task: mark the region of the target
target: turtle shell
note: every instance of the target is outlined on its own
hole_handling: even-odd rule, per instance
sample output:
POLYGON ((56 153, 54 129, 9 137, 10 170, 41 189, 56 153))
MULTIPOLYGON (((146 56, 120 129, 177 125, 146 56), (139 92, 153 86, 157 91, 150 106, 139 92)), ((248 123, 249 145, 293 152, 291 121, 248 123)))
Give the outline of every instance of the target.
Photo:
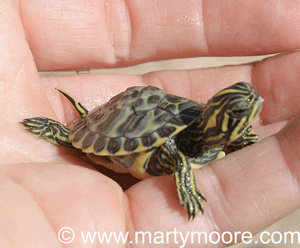
POLYGON ((169 94, 158 88, 149 86, 150 87, 132 87, 114 97, 105 104, 98 107, 89 112, 87 116, 73 123, 70 129, 70 133, 69 138, 72 142, 73 146, 80 149, 87 153, 92 153, 102 156, 115 156, 132 154, 150 150, 163 144, 167 138, 175 135, 184 129, 200 117, 205 105, 188 99, 169 94))

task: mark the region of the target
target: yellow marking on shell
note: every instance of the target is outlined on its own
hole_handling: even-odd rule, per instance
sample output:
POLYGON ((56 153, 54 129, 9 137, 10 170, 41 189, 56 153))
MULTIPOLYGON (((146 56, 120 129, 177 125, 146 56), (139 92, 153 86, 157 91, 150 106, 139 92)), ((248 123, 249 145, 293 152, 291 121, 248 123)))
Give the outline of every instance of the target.
POLYGON ((81 139, 77 142, 72 142, 72 144, 75 148, 82 149, 82 143, 83 139, 81 139))
MULTIPOLYGON (((124 145, 126 138, 124 137, 120 137, 121 141, 121 145, 120 149, 113 154, 109 152, 107 148, 108 147, 109 139, 111 138, 107 138, 107 142, 104 149, 97 153, 95 152, 94 143, 89 147, 89 148, 83 150, 83 152, 88 153, 93 153, 100 156, 106 156, 115 155, 113 156, 127 155, 133 153, 137 153, 142 152, 153 147, 157 147, 163 144, 164 143, 166 138, 161 138, 157 132, 153 132, 152 134, 155 138, 156 140, 153 144, 153 145, 149 147, 145 147, 142 142, 142 137, 137 138, 138 143, 139 141, 139 145, 133 152, 129 152, 124 149, 124 145)), ((186 128, 186 125, 182 126, 178 126, 170 124, 169 125, 169 126, 173 126, 177 129, 175 130, 174 135, 178 133, 185 128, 186 128)), ((77 142, 73 142, 73 146, 79 149, 82 149, 82 142, 84 138, 84 137, 77 142)))
POLYGON ((92 145, 91 146, 85 149, 83 149, 81 150, 85 153, 94 153, 94 149, 92 145))
POLYGON ((74 135, 76 134, 70 132, 69 137, 70 140, 73 140, 74 139, 74 135))
POLYGON ((94 134, 97 136, 92 144, 92 145, 85 149, 82 149, 82 144, 83 138, 81 141, 81 148, 84 153, 95 153, 94 144, 97 139, 99 136, 100 135, 94 134))
MULTIPOLYGON (((83 149, 82 148, 82 143, 86 135, 87 135, 92 132, 88 131, 79 141, 75 142, 72 142, 73 146, 79 149, 86 153, 93 153, 100 156, 109 156, 114 155, 112 156, 127 155, 133 153, 137 153, 142 152, 153 147, 157 147, 163 144, 166 138, 163 138, 158 135, 157 130, 153 131, 152 134, 156 140, 151 146, 147 147, 144 146, 142 141, 143 139, 142 135, 147 131, 147 127, 146 127, 145 131, 141 133, 141 137, 136 137, 136 139, 139 144, 137 148, 131 152, 129 152, 124 149, 124 145, 127 138, 125 137, 121 137, 117 138, 120 139, 121 143, 120 149, 113 154, 109 152, 107 148, 108 148, 109 139, 113 138, 115 137, 106 137, 106 143, 104 148, 99 152, 95 152, 94 144, 97 139, 99 136, 96 138, 91 146, 85 149, 83 149)), ((179 126, 175 124, 167 123, 166 124, 167 126, 171 126, 175 128, 175 130, 172 135, 175 135, 181 131, 186 128, 186 125, 179 126)), ((124 122, 120 122, 120 124, 115 125, 112 130, 111 133, 116 133, 117 128, 124 122)), ((70 140, 74 140, 74 138, 76 134, 76 132, 71 132, 70 136, 70 140)), ((152 119, 154 119, 155 118, 150 118, 150 122, 147 126, 153 126, 152 119)), ((94 135, 98 135, 95 131, 94 135)))
MULTIPOLYGON (((152 154, 153 151, 148 151, 150 152, 145 152, 140 154, 135 158, 135 162, 130 168, 126 168, 122 165, 117 162, 118 161, 110 162, 107 160, 103 159, 103 156, 99 156, 95 154, 87 154, 88 157, 95 163, 101 165, 118 173, 128 173, 132 174, 135 178, 141 179, 145 179, 146 178, 151 177, 144 169, 144 165, 152 154)), ((117 159, 117 156, 113 156, 116 157, 117 159)))
POLYGON ((129 118, 126 118, 127 115, 128 117, 131 113, 131 109, 129 108, 122 110, 127 112, 125 114, 125 118, 123 116, 123 119, 122 119, 116 123, 110 131, 111 134, 115 134, 117 133, 117 129, 122 125, 124 124, 124 120, 125 121, 129 118))
POLYGON ((90 160, 96 164, 106 167, 106 168, 114 171, 118 173, 129 173, 129 170, 123 166, 119 165, 120 164, 110 162, 107 160, 102 156, 98 156, 92 153, 88 153, 90 154, 86 154, 86 155, 90 160))
POLYGON ((128 170, 133 176, 139 179, 144 179, 152 176, 150 175, 144 170, 144 166, 151 155, 152 155, 153 151, 148 151, 150 152, 144 152, 140 154, 139 155, 136 159, 136 161, 134 165, 128 170))

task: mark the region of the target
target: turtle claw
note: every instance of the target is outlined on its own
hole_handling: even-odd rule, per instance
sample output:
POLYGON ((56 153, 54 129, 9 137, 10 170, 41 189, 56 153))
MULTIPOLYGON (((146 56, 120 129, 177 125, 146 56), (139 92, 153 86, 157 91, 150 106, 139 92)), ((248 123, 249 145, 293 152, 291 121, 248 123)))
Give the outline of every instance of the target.
POLYGON ((204 207, 204 202, 206 202, 206 199, 203 193, 200 192, 196 187, 196 186, 193 173, 187 172, 185 172, 183 176, 181 171, 181 173, 177 171, 176 173, 175 171, 175 178, 177 186, 177 190, 180 201, 183 207, 187 209, 187 214, 188 212, 189 219, 194 219, 198 212, 201 211, 203 215, 204 207))
POLYGON ((252 126, 249 126, 244 132, 242 136, 233 142, 228 145, 227 148, 229 152, 233 152, 237 150, 241 149, 245 147, 258 142, 258 135, 254 134, 252 130, 251 131, 252 126))
POLYGON ((203 215, 204 209, 204 202, 206 202, 206 200, 204 196, 198 189, 196 194, 189 194, 186 198, 184 203, 182 203, 183 207, 187 209, 188 217, 189 215, 189 220, 193 220, 200 210, 203 215))

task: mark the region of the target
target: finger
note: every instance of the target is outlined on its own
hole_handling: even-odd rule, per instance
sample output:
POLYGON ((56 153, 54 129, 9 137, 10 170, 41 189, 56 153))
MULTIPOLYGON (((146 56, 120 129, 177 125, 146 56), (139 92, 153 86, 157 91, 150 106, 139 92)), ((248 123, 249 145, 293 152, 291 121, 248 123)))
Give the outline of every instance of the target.
POLYGON ((31 108, 33 103, 33 99, 38 100, 41 104, 41 109, 45 111, 51 108, 41 91, 40 81, 31 52, 29 48, 20 18, 19 18, 17 6, 10 1, 3 1, 1 4, 0 20, 1 49, 0 64, 0 107, 2 116, 1 121, 6 120, 11 122, 18 121, 21 112, 24 112, 31 108))
MULTIPOLYGON (((1 1, 0 22, 0 54, 0 110, 0 163, 23 161, 31 161, 33 158, 38 160, 37 156, 30 156, 34 154, 26 154, 26 150, 21 149, 27 145, 26 140, 22 140, 21 127, 19 123, 24 115, 46 113, 50 116, 54 114, 50 105, 43 92, 33 58, 28 45, 22 24, 20 19, 16 1, 1 1), (39 102, 39 113, 35 111, 36 102, 39 102)), ((39 150, 40 147, 31 147, 35 150, 39 150)), ((42 150, 41 148, 40 155, 42 150)))
MULTIPOLYGON (((48 96, 53 106, 58 99, 53 89, 56 87, 62 88, 79 99, 83 105, 90 109, 106 102, 114 95, 132 86, 147 85, 151 85, 161 88, 170 93, 201 102, 206 103, 216 92, 237 82, 242 81, 251 83, 256 91, 265 99, 260 117, 263 124, 267 125, 291 119, 299 114, 300 104, 300 89, 298 85, 300 78, 299 70, 300 66, 299 62, 300 52, 292 52, 264 60, 256 63, 222 67, 191 70, 171 71, 161 71, 149 73, 143 76, 119 75, 94 75, 83 74, 78 76, 62 77, 51 77, 43 78, 43 85, 48 96)), ((59 119, 66 117, 66 122, 69 123, 74 119, 73 108, 68 108, 63 112, 63 108, 57 109, 58 105, 55 110, 59 119), (70 113, 69 117, 63 115, 70 113)))
MULTIPOLYGON (((45 214, 45 208, 41 208, 37 199, 42 195, 45 195, 45 191, 38 195, 33 196, 24 185, 19 184, 20 180, 14 181, 6 174, 0 173, 1 182, 0 187, 1 202, 0 207, 0 225, 3 230, 0 241, 1 247, 24 247, 24 244, 29 247, 35 247, 37 242, 45 244, 45 247, 59 247, 60 245, 56 235, 53 232, 53 223, 49 223, 49 216, 52 213, 45 214), (40 232, 37 236, 37 229, 40 232)), ((27 164, 22 164, 21 169, 23 172, 27 164)), ((20 170, 16 174, 20 174, 20 170)), ((10 165, 13 167, 16 165, 10 165)))
MULTIPOLYGON (((0 210, 0 224, 4 231, 1 234, 1 241, 11 242, 11 246, 1 246, 4 247, 24 247, 24 243, 29 247, 36 247, 36 243, 43 244, 42 247, 61 247, 61 243, 68 242, 74 247, 82 247, 82 241, 86 240, 85 244, 91 241, 94 244, 102 241, 93 241, 88 238, 88 232, 90 232, 92 238, 97 231, 101 237, 103 233, 125 233, 125 217, 123 205, 123 191, 115 182, 97 172, 76 166, 57 163, 50 163, 41 162, 37 163, 15 163, 5 167, 4 175, 0 174, 1 181, 0 188, 1 199, 0 210), (71 232, 59 233, 60 229, 63 231, 66 227, 71 228, 71 232), (37 234, 37 230, 41 231, 41 234, 37 234)), ((125 247, 122 243, 108 239, 106 247, 125 247)), ((105 237, 103 243, 106 243, 105 237)))
MULTIPOLYGON (((145 85, 151 85, 159 87, 170 93, 189 98, 204 103, 218 91, 236 82, 241 81, 252 82, 256 91, 257 91, 266 99, 263 106, 263 111, 261 118, 263 123, 272 125, 260 128, 255 128, 254 131, 259 134, 260 140, 277 132, 281 129, 284 123, 277 123, 277 121, 282 121, 287 120, 286 116, 278 117, 281 112, 281 108, 285 110, 285 114, 292 118, 295 114, 293 106, 287 106, 283 100, 274 110, 274 99, 278 98, 276 94, 269 94, 267 90, 273 74, 272 73, 276 74, 280 70, 275 66, 280 66, 284 64, 286 68, 294 68, 297 74, 297 70, 295 66, 300 53, 296 52, 272 58, 253 65, 251 64, 185 71, 165 71, 155 72, 141 76, 117 75, 92 75, 86 74, 64 77, 46 77, 42 79, 44 91, 57 117, 53 114, 52 109, 46 112, 43 105, 39 103, 38 98, 32 98, 31 101, 36 103, 34 108, 25 111, 20 115, 20 111, 12 111, 9 113, 20 121, 25 118, 43 116, 56 119, 65 124, 70 125, 78 116, 76 112, 69 102, 56 91, 55 88, 61 88, 75 97, 89 110, 108 101, 112 96, 132 86, 145 85), (268 121, 271 115, 278 116, 274 121, 268 121)), ((39 153, 43 158, 47 157, 47 161, 52 161, 58 159, 57 150, 49 144, 25 132, 23 141, 26 154, 35 154, 37 158, 39 153)), ((286 91, 291 94, 291 98, 298 99, 293 93, 297 94, 297 89, 293 90, 294 84, 298 82, 297 77, 288 77, 292 75, 291 70, 286 69, 279 75, 285 83, 285 88, 277 91, 279 95, 286 91)), ((276 92, 276 84, 273 91, 276 92)), ((33 90, 28 88, 30 92, 33 90)))
MULTIPOLYGON (((3 92, 9 89, 13 90, 11 87, 13 82, 20 82, 25 81, 27 75, 32 75, 33 71, 37 79, 36 67, 35 69, 33 58, 30 52, 29 46, 28 46, 22 25, 16 6, 10 1, 5 1, 1 3, 1 8, 4 11, 0 13, 0 25, 1 45, 0 68, 1 84, 0 93, 4 95, 3 92)), ((6 99, 1 97, 0 99, 4 100, 6 99)), ((27 80, 29 81, 29 87, 31 81, 27 80)), ((9 92, 5 92, 6 94, 9 92)))
POLYGON ((24 27, 27 32, 29 43, 39 70, 59 70, 74 69, 81 70, 99 67, 106 67, 125 66, 148 61, 184 57, 207 56, 250 55, 283 52, 299 48, 299 38, 300 32, 298 11, 300 3, 286 0, 268 2, 259 0, 251 1, 183 1, 185 0, 152 2, 146 1, 98 1, 94 0, 86 2, 81 0, 67 1, 60 0, 55 2, 43 1, 21 1, 20 8, 24 27))
POLYGON ((265 100, 261 115, 260 115, 263 121, 263 124, 267 124, 274 123, 285 120, 289 120, 300 114, 300 89, 299 85, 300 79, 300 64, 299 62, 300 54, 297 50, 297 52, 288 53, 265 60, 254 64, 252 72, 252 83, 263 97, 265 100))
POLYGON ((187 222, 187 212, 180 206, 176 192, 173 177, 152 178, 142 182, 129 189, 127 193, 129 204, 132 211, 131 219, 134 223, 136 230, 147 230, 151 232, 157 230, 173 231, 175 227, 177 231, 188 237, 187 244, 191 244, 192 240, 188 233, 199 232, 208 236, 213 232, 219 232, 220 236, 224 232, 249 232, 253 235, 283 217, 300 207, 299 187, 300 143, 298 138, 300 134, 299 118, 293 121, 277 135, 266 139, 258 143, 231 154, 209 166, 195 172, 198 188, 204 193, 207 199, 204 210, 204 215, 198 214, 192 222, 187 222))

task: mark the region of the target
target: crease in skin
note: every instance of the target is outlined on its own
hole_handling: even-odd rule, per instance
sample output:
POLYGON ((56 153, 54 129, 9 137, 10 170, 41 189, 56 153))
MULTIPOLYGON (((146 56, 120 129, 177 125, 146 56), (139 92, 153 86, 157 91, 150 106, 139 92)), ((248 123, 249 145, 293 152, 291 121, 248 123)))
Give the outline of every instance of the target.
MULTIPOLYGON (((212 219, 214 224, 214 230, 220 232, 227 229, 222 227, 225 219, 227 224, 233 227, 234 227, 233 221, 232 223, 233 218, 228 215, 227 213, 231 212, 230 213, 235 215, 235 213, 231 204, 226 195, 219 177, 217 176, 211 168, 205 168, 206 170, 210 170, 211 173, 213 173, 213 183, 212 181, 213 186, 212 189, 209 195, 214 195, 214 199, 210 200, 218 203, 214 205, 217 206, 217 207, 219 211, 218 215, 222 215, 222 223, 218 223, 218 216, 215 216, 215 211, 212 209, 215 207, 207 207, 209 210, 209 214, 208 212, 209 219, 212 219)), ((211 175, 210 178, 212 178, 211 175)))
MULTIPOLYGON (((159 60, 161 55, 165 59, 183 56, 187 53, 191 56, 209 55, 209 51, 212 51, 210 55, 231 55, 238 50, 242 53, 247 47, 251 50, 252 43, 254 47, 251 55, 263 53, 262 49, 277 50, 283 46, 286 46, 285 50, 292 50, 296 48, 295 38, 291 37, 297 23, 297 18, 293 17, 294 11, 291 12, 293 6, 289 4, 284 8, 286 12, 282 12, 282 6, 277 3, 272 11, 268 9, 266 16, 262 16, 263 10, 269 7, 264 4, 259 5, 244 3, 237 5, 231 0, 226 6, 215 1, 191 1, 187 4, 183 0, 175 3, 170 2, 166 4, 166 9, 171 9, 166 17, 158 24, 163 25, 163 21, 170 19, 171 24, 175 22, 182 23, 181 30, 191 29, 191 39, 187 43, 182 42, 180 35, 174 36, 173 41, 164 39, 146 43, 145 38, 154 36, 161 37, 164 30, 158 32, 151 20, 145 13, 146 7, 140 1, 110 1, 89 1, 85 3, 76 0, 71 4, 58 1, 54 4, 61 15, 51 12, 51 6, 42 3, 19 3, 19 11, 22 15, 22 21, 27 34, 30 46, 34 53, 38 68, 45 70, 60 69, 71 64, 72 55, 81 66, 86 66, 89 62, 91 67, 110 65, 125 66, 131 64, 133 59, 136 63, 143 61, 159 60), (268 34, 261 31, 261 26, 265 28, 270 27, 273 31, 275 26, 272 21, 276 13, 280 14, 287 13, 283 23, 278 24, 282 32, 276 33, 281 39, 264 37, 262 47, 257 52, 255 37, 246 41, 248 36, 252 37, 260 32, 264 35, 268 34), (58 44, 66 49, 67 60, 51 60, 50 52, 60 52, 60 56, 63 49, 59 50, 58 44), (254 11, 262 25, 253 25, 251 14, 247 12, 247 7, 258 12, 254 11), (70 45, 73 41, 68 38, 62 39, 64 34, 68 37, 75 37, 75 45, 78 41, 82 50, 73 51, 70 45), (237 24, 234 18, 235 13, 243 19, 243 23, 250 31, 245 30, 241 24, 237 24), (86 21, 87 12, 81 15, 77 12, 81 8, 90 12, 91 23, 86 21), (172 17, 172 10, 178 6, 183 6, 177 17, 172 17), (54 30, 58 30, 52 38, 47 31, 51 23, 54 30), (75 26, 70 20, 83 24, 83 28, 76 31, 75 26), (142 28, 149 30, 149 34, 144 37, 140 34, 142 28), (101 49, 106 47, 104 56, 96 56, 92 58, 93 54, 101 54, 101 49), (47 38, 53 51, 44 48, 47 38), (170 50, 174 43, 180 50, 176 49, 170 50), (239 45, 235 47, 236 38, 240 39, 239 45), (65 27, 65 32, 60 32, 60 27, 65 27), (224 27, 223 34, 219 32, 220 27, 224 27), (42 53, 43 49, 48 50, 49 54, 42 53), (43 30, 43 22, 45 22, 46 30, 43 30), (288 27, 286 32, 281 25, 288 27), (286 25, 289 20, 293 26, 286 25), (38 35, 45 38, 37 40, 38 35), (153 55, 154 50, 160 53, 153 55), (284 31, 289 34, 280 35, 284 31), (83 47, 90 52, 84 52, 83 47), (94 38, 98 40, 98 43, 94 42, 94 38), (220 35, 226 36, 223 40, 220 35), (229 17, 227 13, 233 13, 229 17), (157 47, 150 51, 153 46, 157 47), (226 11, 230 9, 235 12, 226 11), (87 42, 82 42, 83 38, 87 42), (53 66, 58 68, 49 68, 53 66), (99 45, 99 37, 101 42, 99 45)), ((166 12, 163 5, 161 12, 166 12)), ((160 5, 155 1, 154 4, 160 5)))
MULTIPOLYGON (((227 220, 226 224, 232 226, 234 231, 235 224, 234 226, 234 219, 239 219, 239 215, 237 210, 238 210, 235 205, 230 198, 231 197, 228 193, 225 186, 223 182, 224 180, 221 175, 217 174, 215 174, 216 179, 218 183, 219 188, 216 192, 217 195, 221 195, 220 199, 219 197, 219 201, 223 206, 224 207, 219 207, 219 210, 224 217, 222 217, 222 222, 218 223, 218 225, 221 231, 226 231, 227 228, 224 227, 224 221, 227 220)), ((238 170, 233 174, 227 176, 228 180, 233 180, 229 178, 232 178, 234 174, 238 174, 244 178, 243 182, 247 183, 246 184, 245 188, 249 188, 250 183, 249 182, 245 173, 243 170, 239 160, 238 157, 233 154, 232 154, 231 158, 225 157, 226 161, 228 158, 229 162, 226 163, 229 164, 237 164, 238 170)), ((248 190, 245 194, 249 194, 248 190)), ((252 193, 251 196, 252 198, 252 193)))
MULTIPOLYGON (((251 189, 251 185, 253 185, 253 181, 249 181, 248 177, 247 176, 248 172, 244 170, 253 163, 255 163, 253 161, 259 160, 271 151, 271 147, 267 149, 262 152, 260 148, 257 148, 258 152, 254 154, 249 161, 247 154, 247 151, 244 151, 244 152, 246 159, 240 159, 240 157, 235 154, 231 154, 236 158, 236 160, 239 165, 239 170, 238 172, 243 174, 243 178, 244 178, 243 182, 247 185, 246 186, 245 188, 249 189, 247 193, 253 200, 253 204, 255 208, 257 213, 261 216, 266 216, 266 212, 269 217, 269 221, 271 220, 270 209, 267 203, 265 195, 261 194, 260 197, 262 196, 265 204, 260 204, 262 200, 261 199, 261 198, 257 199, 257 197, 253 193, 251 189), (265 208, 266 209, 262 208, 262 205, 264 205, 265 208), (262 209, 266 210, 267 211, 262 211, 262 209)), ((254 153, 252 151, 251 154, 252 154, 254 153)))
POLYGON ((132 19, 132 14, 130 10, 130 1, 117 0, 117 1, 107 1, 105 3, 105 8, 107 28, 110 37, 114 55, 115 59, 115 64, 121 63, 124 61, 130 61, 131 56, 132 40, 133 39, 132 32, 133 28, 132 19))
MULTIPOLYGON (((278 168, 274 168, 274 172, 270 171, 270 163, 265 160, 269 157, 272 161, 276 160, 276 156, 272 155, 272 153, 275 153, 274 149, 278 150, 279 146, 275 138, 277 135, 268 138, 256 144, 252 147, 247 149, 243 149, 236 154, 234 153, 229 155, 222 161, 223 163, 222 167, 219 172, 216 176, 217 178, 221 177, 223 173, 227 174, 227 178, 231 178, 233 175, 226 173, 233 164, 238 163, 240 164, 239 169, 235 174, 241 172, 243 173, 245 178, 249 177, 248 173, 255 173, 250 171, 251 169, 256 170, 263 169, 255 178, 254 183, 253 181, 246 186, 245 187, 250 189, 250 196, 255 200, 256 198, 255 204, 257 213, 264 218, 267 218, 266 223, 271 223, 283 216, 278 213, 274 212, 273 198, 274 198, 272 191, 272 185, 270 185, 271 195, 265 194, 262 191, 262 194, 256 196, 251 192, 256 191, 255 186, 255 180, 259 181, 256 184, 260 184, 260 180, 264 180, 264 173, 273 173, 279 177, 280 172, 276 171, 283 166, 277 165, 278 168), (250 165, 256 162, 254 161, 260 161, 260 163, 263 167, 262 168, 258 163, 254 167, 250 165), (249 161, 249 156, 252 158, 249 161)), ((288 176, 286 180, 288 185, 295 179, 291 175, 298 174, 289 172, 289 175, 281 175, 284 177, 288 176)), ((296 186, 295 190, 299 193, 299 182, 292 184, 296 186)), ((285 185, 284 181, 282 182, 278 182, 280 188, 285 185)), ((266 180, 268 181, 272 176, 266 174, 266 180)), ((299 196, 295 191, 292 195, 299 196)), ((233 215, 234 212, 225 210, 233 215)), ((219 164, 218 160, 215 164, 219 164)), ((277 162, 282 164, 280 160, 277 162)), ((281 155, 278 152, 277 156, 281 155)), ((226 210, 226 207, 221 208, 226 210)), ((222 179, 226 181, 229 179, 222 179)), ((207 171, 210 168, 206 168, 207 171)), ((250 182, 247 179, 246 182, 250 182)), ((265 185, 268 185, 267 181, 265 185)), ((244 182, 246 180, 241 180, 244 182)), ((266 190, 269 188, 267 186, 266 190)), ((282 207, 278 209, 282 209, 282 207)), ((286 149, 290 150, 289 148, 286 149)))
POLYGON ((205 14, 204 16, 205 10, 205 1, 200 1, 201 7, 201 14, 198 14, 199 18, 199 26, 201 31, 200 32, 202 39, 202 44, 203 48, 202 48, 207 54, 209 51, 209 46, 207 36, 205 21, 205 14))
MULTIPOLYGON (((47 232, 50 230, 53 228, 49 225, 50 221, 46 213, 37 199, 33 192, 19 179, 8 174, 4 176, 2 173, 1 178, 2 185, 1 186, 1 199, 5 199, 5 205, 2 204, 1 209, 1 223, 6 223, 5 225, 7 230, 12 230, 13 227, 16 232, 20 235, 15 235, 11 236, 13 232, 4 232, 11 245, 6 246, 8 247, 14 244, 18 247, 21 246, 17 243, 20 241, 20 244, 29 241, 26 238, 21 240, 21 234, 25 235, 28 230, 30 234, 30 229, 26 230, 19 227, 26 223, 34 213, 35 214, 35 218, 31 226, 32 227, 37 226, 37 222, 42 228, 46 227, 47 232), (11 220, 7 224, 8 218, 11 220), (16 228, 16 223, 18 224, 16 228)), ((47 233, 46 234, 41 236, 43 237, 47 237, 47 233)), ((52 243, 48 240, 50 245, 52 243)))
MULTIPOLYGON (((127 191, 125 191, 123 195, 123 205, 125 213, 125 230, 129 232, 129 235, 133 235, 133 233, 139 230, 138 223, 141 222, 144 224, 145 223, 147 223, 144 213, 143 209, 142 207, 138 208, 140 209, 139 214, 138 216, 133 213, 135 213, 134 209, 137 208, 133 206, 136 204, 138 204, 138 201, 135 201, 133 196, 127 191), (125 205, 124 203, 125 201, 125 205)), ((149 230, 149 226, 150 225, 146 224, 147 230, 149 230)), ((134 237, 133 236, 128 240, 133 240, 134 237)))
MULTIPOLYGON (((280 149, 287 166, 289 166, 289 170, 295 175, 298 175, 300 171, 299 167, 300 161, 300 143, 299 139, 300 133, 300 117, 298 116, 289 121, 288 123, 282 130, 275 135, 276 139, 277 138, 280 149)), ((300 176, 296 177, 299 185, 300 183, 300 176)))
MULTIPOLYGON (((283 150, 287 149, 291 153, 291 148, 287 141, 284 137, 285 127, 280 131, 274 135, 267 138, 258 143, 257 150, 257 154, 260 156, 254 156, 252 160, 260 162, 255 166, 260 168, 262 175, 258 174, 255 179, 259 185, 260 181, 261 182, 266 184, 263 192, 260 196, 260 202, 264 199, 264 204, 261 204, 261 208, 265 211, 262 213, 264 217, 268 217, 267 223, 273 223, 278 220, 284 208, 284 204, 280 205, 274 209, 273 202, 274 202, 272 194, 274 194, 273 191, 279 192, 278 194, 286 194, 285 191, 289 192, 291 198, 295 197, 299 199, 299 181, 297 181, 297 175, 300 174, 296 172, 290 167, 291 163, 287 161, 283 150), (270 178, 274 178, 274 185, 269 182, 270 178), (282 142, 281 138, 283 137, 284 141, 284 148, 282 148, 282 142), (273 170, 269 168, 267 168, 273 165, 273 170), (263 170, 265 166, 267 171, 263 170)), ((294 156, 289 157, 289 159, 293 160, 294 156)), ((251 152, 255 154, 255 150, 251 152)))

